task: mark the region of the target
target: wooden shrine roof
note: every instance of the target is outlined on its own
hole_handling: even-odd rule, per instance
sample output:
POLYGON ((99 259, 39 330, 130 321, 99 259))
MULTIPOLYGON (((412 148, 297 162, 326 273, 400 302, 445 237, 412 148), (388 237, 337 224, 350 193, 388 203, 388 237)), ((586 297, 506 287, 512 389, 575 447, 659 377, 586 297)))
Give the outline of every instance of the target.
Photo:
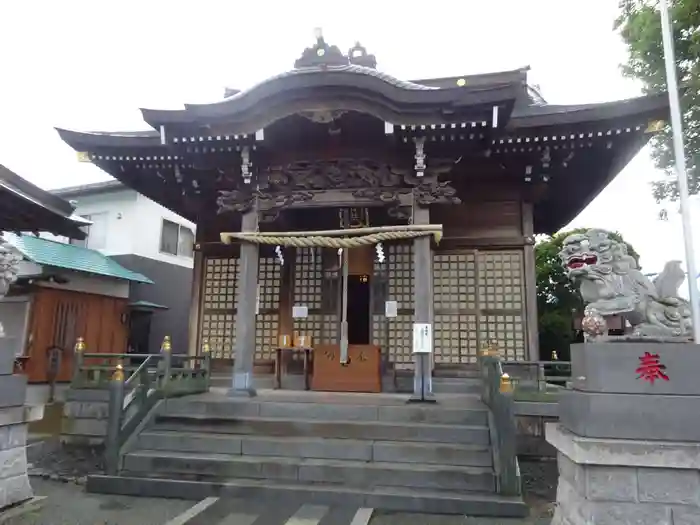
POLYGON ((21 232, 33 232, 44 231, 77 239, 85 239, 85 233, 80 229, 91 223, 77 216, 73 215, 74 207, 68 202, 39 188, 0 164, 0 231, 21 232))
POLYGON ((538 191, 534 209, 536 233, 550 233, 566 225, 593 199, 659 129, 655 123, 667 119, 668 103, 664 94, 603 103, 576 105, 548 105, 527 83, 528 68, 476 75, 469 75, 405 82, 375 70, 376 59, 358 44, 345 55, 319 37, 315 46, 306 49, 292 70, 276 76, 243 91, 227 90, 225 99, 211 104, 188 104, 178 110, 142 110, 145 121, 155 129, 143 132, 107 133, 57 130, 65 142, 120 181, 189 219, 196 220, 204 172, 208 170, 219 180, 226 169, 238 168, 242 146, 255 147, 255 169, 264 169, 268 161, 307 149, 333 149, 323 141, 336 132, 330 126, 339 121, 345 139, 366 155, 387 157, 381 161, 394 162, 397 157, 412 165, 414 153, 409 151, 415 138, 426 137, 425 149, 429 169, 433 158, 451 159, 455 167, 449 178, 468 177, 475 173, 506 172, 519 184, 547 186, 546 192, 538 191), (353 120, 349 114, 371 116, 353 120))

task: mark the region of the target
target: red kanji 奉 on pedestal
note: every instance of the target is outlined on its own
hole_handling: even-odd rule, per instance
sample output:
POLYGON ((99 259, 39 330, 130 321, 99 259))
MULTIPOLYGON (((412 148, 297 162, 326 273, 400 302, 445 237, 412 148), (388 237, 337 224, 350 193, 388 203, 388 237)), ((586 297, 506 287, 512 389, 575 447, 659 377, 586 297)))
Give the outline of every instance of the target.
POLYGON ((667 367, 665 365, 661 364, 659 354, 652 354, 649 352, 645 352, 643 356, 639 357, 640 365, 635 372, 639 374, 637 379, 642 379, 651 383, 652 385, 658 378, 669 382, 669 378, 664 371, 667 367))

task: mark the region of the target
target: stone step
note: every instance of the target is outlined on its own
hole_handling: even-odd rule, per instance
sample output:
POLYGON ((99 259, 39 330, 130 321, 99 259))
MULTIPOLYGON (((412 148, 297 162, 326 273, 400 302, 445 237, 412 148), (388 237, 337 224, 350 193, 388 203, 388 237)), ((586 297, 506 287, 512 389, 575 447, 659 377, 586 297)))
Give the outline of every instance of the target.
POLYGON ((194 414, 224 418, 245 416, 295 418, 307 420, 382 422, 401 422, 462 425, 487 425, 488 419, 487 409, 477 398, 465 397, 458 408, 445 408, 438 405, 408 405, 404 403, 397 405, 368 405, 345 403, 317 403, 298 401, 275 401, 267 400, 261 401, 230 398, 222 401, 195 400, 186 398, 170 399, 163 403, 159 411, 160 415, 175 416, 194 414))
POLYGON ((246 416, 235 418, 209 416, 202 414, 183 414, 178 416, 164 415, 157 415, 150 430, 165 431, 211 433, 226 434, 331 438, 368 440, 427 442, 458 443, 480 445, 486 445, 490 443, 488 426, 426 424, 403 422, 389 422, 329 421, 246 416))
POLYGON ((332 484, 363 488, 378 486, 393 486, 439 490, 450 490, 494 493, 495 489, 495 478, 491 468, 475 467, 459 467, 447 465, 426 465, 399 463, 297 458, 274 456, 245 456, 224 454, 140 450, 126 454, 123 460, 123 470, 140 476, 152 472, 173 476, 184 475, 204 476, 211 478, 238 478, 292 481, 313 484, 332 484))
POLYGON ((266 500, 278 503, 295 503, 338 504, 394 511, 449 514, 474 516, 525 517, 529 511, 521 498, 504 497, 485 493, 468 493, 457 491, 396 488, 377 486, 371 489, 363 489, 341 486, 329 486, 259 480, 199 480, 173 479, 153 477, 92 475, 88 477, 86 490, 92 493, 199 500, 224 493, 227 497, 266 500))
POLYGON ((488 446, 441 443, 425 443, 409 442, 297 437, 235 436, 223 434, 185 433, 144 431, 139 435, 136 446, 137 449, 177 452, 206 452, 239 455, 270 456, 279 456, 312 459, 333 459, 406 463, 443 464, 461 466, 492 467, 491 451, 488 446))
MULTIPOLYGON (((432 377, 432 386, 434 394, 472 394, 476 395, 480 394, 482 388, 480 379, 468 377, 432 377)), ((396 388, 397 392, 409 394, 413 391, 413 376, 396 377, 396 388)))

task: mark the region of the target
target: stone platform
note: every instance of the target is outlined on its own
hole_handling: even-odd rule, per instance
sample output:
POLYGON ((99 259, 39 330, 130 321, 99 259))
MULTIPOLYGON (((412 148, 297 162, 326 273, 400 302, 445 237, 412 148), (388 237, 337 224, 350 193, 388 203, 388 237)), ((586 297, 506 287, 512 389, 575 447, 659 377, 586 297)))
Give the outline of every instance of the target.
POLYGON ((547 424, 547 440, 557 449, 560 475, 557 497, 557 509, 552 525, 700 525, 700 383, 696 374, 700 366, 700 346, 692 344, 622 343, 588 343, 571 346, 573 389, 562 392, 559 405, 560 422, 547 424))
POLYGON ((210 393, 162 401, 148 425, 124 449, 121 476, 93 476, 88 479, 88 491, 167 497, 201 498, 224 493, 233 497, 285 499, 308 503, 353 505, 390 510, 512 517, 526 515, 527 509, 520 498, 498 496, 489 432, 488 411, 475 394, 441 394, 436 405, 406 404, 406 394, 363 394, 260 390, 255 398, 229 398, 223 389, 213 388, 210 393))

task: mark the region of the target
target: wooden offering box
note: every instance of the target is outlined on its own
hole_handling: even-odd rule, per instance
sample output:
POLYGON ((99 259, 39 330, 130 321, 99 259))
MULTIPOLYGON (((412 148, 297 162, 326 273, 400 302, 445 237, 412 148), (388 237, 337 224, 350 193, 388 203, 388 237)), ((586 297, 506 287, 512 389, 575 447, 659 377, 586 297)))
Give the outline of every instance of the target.
POLYGON ((360 392, 377 393, 381 391, 380 347, 373 345, 350 345, 348 350, 349 362, 346 366, 340 365, 340 345, 317 345, 313 351, 313 365, 312 390, 338 392, 360 392))

